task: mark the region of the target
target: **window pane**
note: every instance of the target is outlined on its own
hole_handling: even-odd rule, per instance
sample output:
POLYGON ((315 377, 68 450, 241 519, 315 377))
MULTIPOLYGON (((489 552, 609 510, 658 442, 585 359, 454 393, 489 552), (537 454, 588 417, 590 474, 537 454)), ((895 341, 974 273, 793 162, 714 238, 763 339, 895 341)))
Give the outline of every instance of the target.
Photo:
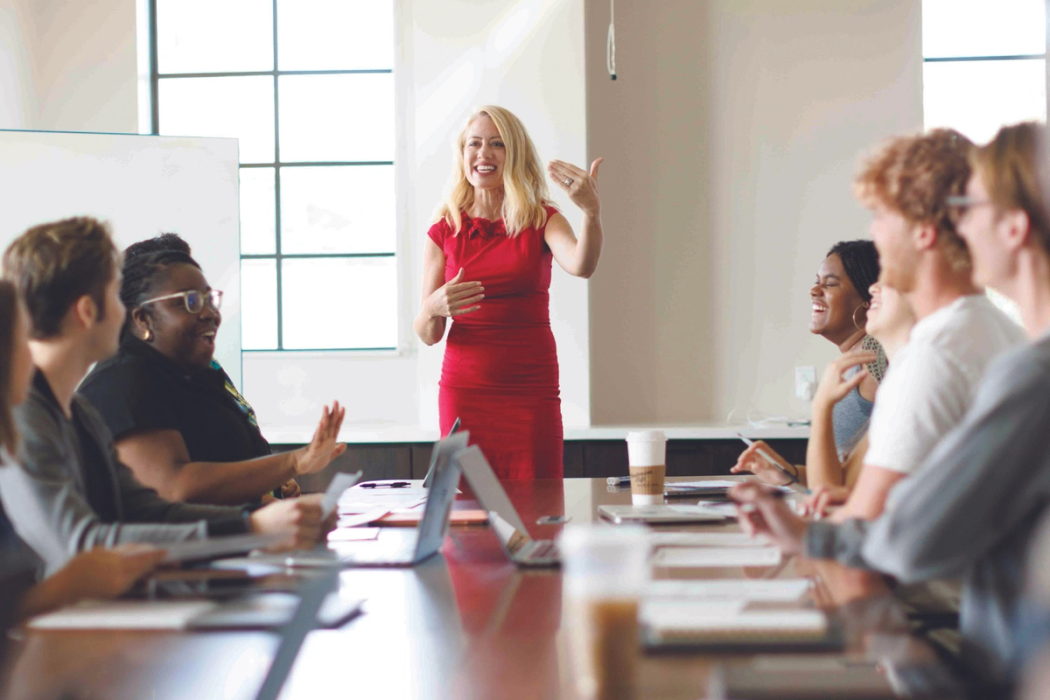
POLYGON ((249 77, 233 77, 169 79, 159 81, 160 134, 165 135, 231 137, 239 138, 240 163, 274 162, 274 107, 273 78, 269 76, 249 77))
POLYGON ((242 254, 272 254, 276 252, 275 235, 275 177, 274 168, 241 168, 239 172, 240 178, 240 238, 242 254))
POLYGON ((924 94, 925 126, 929 128, 945 126, 955 128, 976 142, 981 143, 990 140, 1001 126, 1026 120, 1044 120, 1046 116, 1046 90, 1045 59, 1031 60, 947 62, 924 64, 924 94))
POLYGON ((397 283, 395 258, 352 258, 286 259, 282 261, 284 344, 285 349, 324 349, 395 348, 397 344, 397 283))
POLYGON ((273 11, 272 0, 157 0, 157 40, 159 71, 163 73, 183 73, 265 71, 273 70, 273 11))
POLYGON ((279 78, 280 102, 280 149, 282 161, 392 161, 394 157, 394 86, 392 74, 353 74, 341 75, 283 76, 279 78))
POLYGON ((923 0, 922 11, 923 55, 927 57, 992 56, 1043 54, 1046 48, 1045 0, 923 0))
POLYGON ((393 69, 394 9, 392 0, 358 0, 352 3, 345 0, 278 0, 279 70, 332 70, 393 69))
POLYGON ((277 349, 277 296, 276 263, 275 259, 249 259, 241 261, 242 307, 241 311, 242 331, 242 348, 247 350, 258 349, 277 349))
POLYGON ((288 167, 281 170, 282 223, 282 252, 287 254, 342 253, 392 253, 396 251, 395 236, 394 174, 392 166, 377 166, 288 167))

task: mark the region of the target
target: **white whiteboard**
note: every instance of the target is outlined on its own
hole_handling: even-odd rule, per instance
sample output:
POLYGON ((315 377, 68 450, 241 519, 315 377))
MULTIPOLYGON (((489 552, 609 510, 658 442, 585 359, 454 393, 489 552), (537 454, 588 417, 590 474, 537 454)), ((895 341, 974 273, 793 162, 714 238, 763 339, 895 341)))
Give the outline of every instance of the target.
POLYGON ((241 360, 238 177, 238 145, 236 139, 178 137, 0 130, 0 251, 30 226, 72 216, 91 216, 110 222, 120 248, 163 232, 178 232, 190 245, 211 286, 223 291, 223 322, 216 339, 215 355, 237 386, 241 387, 241 360))

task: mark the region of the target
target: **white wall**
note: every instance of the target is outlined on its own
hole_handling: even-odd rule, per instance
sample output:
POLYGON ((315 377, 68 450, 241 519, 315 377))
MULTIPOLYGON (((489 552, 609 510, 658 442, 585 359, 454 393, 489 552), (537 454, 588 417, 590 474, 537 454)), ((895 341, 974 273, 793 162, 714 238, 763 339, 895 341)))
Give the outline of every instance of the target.
POLYGON ((617 5, 618 81, 610 82, 602 63, 595 64, 595 45, 604 45, 609 5, 601 0, 587 0, 589 151, 608 158, 603 193, 610 244, 591 286, 593 423, 680 422, 744 417, 749 407, 771 414, 803 414, 807 408, 792 396, 794 366, 825 364, 836 352, 831 344, 808 333, 810 285, 826 250, 837 240, 866 237, 870 217, 851 197, 851 180, 860 152, 890 135, 922 129, 921 4, 914 0, 711 0, 693 3, 621 3, 617 5))
POLYGON ((138 81, 136 43, 136 0, 0 0, 0 128, 137 133, 138 81))
POLYGON ((27 0, 0 0, 0 128, 22 129, 28 127, 35 117, 36 101, 32 60, 35 43, 27 0))

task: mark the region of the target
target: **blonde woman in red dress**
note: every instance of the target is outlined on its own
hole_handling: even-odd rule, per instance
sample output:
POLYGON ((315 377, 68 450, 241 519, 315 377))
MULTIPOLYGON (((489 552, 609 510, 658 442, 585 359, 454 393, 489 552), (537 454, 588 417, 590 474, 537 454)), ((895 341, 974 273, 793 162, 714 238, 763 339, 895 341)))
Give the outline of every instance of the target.
POLYGON ((552 206, 537 151, 520 120, 504 108, 486 105, 470 116, 457 140, 455 162, 449 191, 425 242, 422 305, 413 327, 424 344, 434 345, 443 338, 449 318, 453 321, 447 339, 439 391, 441 433, 445 435, 458 416, 474 443, 481 447, 500 479, 562 478, 563 472, 563 433, 556 348, 549 320, 549 292, 553 258, 570 275, 587 278, 595 272, 603 243, 597 180, 601 157, 593 162, 589 171, 557 160, 548 163, 547 175, 585 215, 579 239, 564 216, 552 206))

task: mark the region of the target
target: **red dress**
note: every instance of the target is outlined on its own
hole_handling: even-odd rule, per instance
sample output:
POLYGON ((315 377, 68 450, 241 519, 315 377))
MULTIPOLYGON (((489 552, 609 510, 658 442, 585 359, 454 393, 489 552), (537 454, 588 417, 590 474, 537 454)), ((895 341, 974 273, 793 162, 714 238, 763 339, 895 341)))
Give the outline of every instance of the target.
MULTIPOLYGON (((447 222, 439 221, 427 233, 446 255, 445 281, 465 269, 464 281, 481 281, 486 291, 479 310, 453 318, 446 342, 439 393, 440 428, 444 436, 458 416, 463 429, 470 431, 471 443, 480 447, 500 479, 563 478, 563 433, 556 348, 549 321, 549 293, 553 256, 544 239, 544 229, 527 228, 512 238, 506 235, 502 220, 473 219, 464 214, 462 231, 456 236, 447 222)), ((548 218, 558 211, 547 206, 548 218)))

